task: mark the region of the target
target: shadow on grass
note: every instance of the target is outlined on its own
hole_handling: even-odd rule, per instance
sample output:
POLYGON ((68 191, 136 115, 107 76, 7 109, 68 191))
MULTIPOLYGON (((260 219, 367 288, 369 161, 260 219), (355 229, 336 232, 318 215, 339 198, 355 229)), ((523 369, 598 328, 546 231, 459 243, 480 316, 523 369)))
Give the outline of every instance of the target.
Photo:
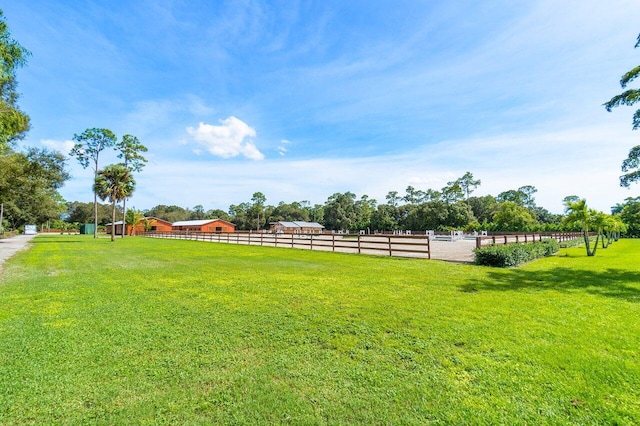
POLYGON ((564 292, 580 291, 591 294, 615 298, 631 302, 640 302, 640 273, 631 271, 616 269, 610 269, 603 271, 582 270, 569 268, 559 267, 542 271, 533 271, 517 269, 489 271, 486 279, 473 281, 461 286, 460 290, 464 292, 491 291, 541 291, 550 290, 564 292))

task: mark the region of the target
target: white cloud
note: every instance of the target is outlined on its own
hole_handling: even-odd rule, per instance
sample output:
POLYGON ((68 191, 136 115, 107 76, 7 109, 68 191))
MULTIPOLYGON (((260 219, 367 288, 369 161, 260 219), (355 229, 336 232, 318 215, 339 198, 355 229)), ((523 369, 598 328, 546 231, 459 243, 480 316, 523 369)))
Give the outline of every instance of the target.
POLYGON ((63 141, 59 141, 48 139, 44 139, 46 140, 41 140, 41 144, 48 148, 52 150, 58 151, 67 156, 76 143, 70 140, 63 141))
POLYGON ((285 156, 288 151, 288 150, 285 145, 289 145, 291 143, 289 140, 283 139, 282 141, 281 139, 281 143, 277 148, 277 150, 280 156, 285 156))
POLYGON ((251 139, 256 137, 256 131, 251 127, 242 121, 231 115, 228 119, 220 120, 221 125, 217 126, 200 122, 198 128, 188 127, 186 129, 187 133, 197 142, 204 146, 212 154, 224 158, 229 158, 241 155, 247 158, 255 160, 260 160, 264 159, 264 155, 258 150, 251 139))

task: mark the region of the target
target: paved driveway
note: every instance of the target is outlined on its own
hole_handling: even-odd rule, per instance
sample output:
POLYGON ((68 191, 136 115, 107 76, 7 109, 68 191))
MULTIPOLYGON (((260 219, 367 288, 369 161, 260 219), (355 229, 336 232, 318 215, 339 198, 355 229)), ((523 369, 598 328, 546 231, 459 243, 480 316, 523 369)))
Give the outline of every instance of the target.
POLYGON ((13 237, 4 239, 0 239, 0 268, 1 270, 3 262, 12 256, 17 252, 27 247, 29 242, 36 235, 20 235, 13 237))

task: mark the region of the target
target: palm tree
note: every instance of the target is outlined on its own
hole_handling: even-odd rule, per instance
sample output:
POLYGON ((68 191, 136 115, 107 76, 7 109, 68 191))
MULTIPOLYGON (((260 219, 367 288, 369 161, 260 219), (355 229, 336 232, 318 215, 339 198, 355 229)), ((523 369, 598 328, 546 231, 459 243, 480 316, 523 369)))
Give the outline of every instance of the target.
POLYGON ((577 201, 566 200, 566 209, 567 215, 564 219, 565 224, 569 226, 575 226, 581 229, 586 247, 587 252, 587 256, 595 256, 595 248, 592 252, 589 237, 589 229, 591 222, 591 218, 592 210, 588 209, 585 199, 581 199, 577 201))
POLYGON ((125 199, 131 195, 135 188, 135 181, 130 170, 122 164, 108 165, 102 170, 98 171, 94 185, 94 192, 103 200, 108 199, 113 205, 112 216, 111 241, 114 241, 115 235, 115 225, 116 203, 125 199))
POLYGON ((602 212, 599 212, 594 210, 590 210, 590 220, 592 228, 596 230, 596 238, 595 245, 593 249, 593 255, 595 255, 600 237, 602 237, 603 248, 606 248, 604 240, 605 240, 604 233, 605 229, 608 225, 608 215, 602 212))
POLYGON ((142 211, 134 209, 129 209, 126 214, 126 225, 130 226, 131 231, 130 231, 129 235, 134 235, 137 227, 142 224, 146 225, 147 219, 142 211))
MULTIPOLYGON (((120 152, 117 157, 124 159, 124 166, 128 168, 132 172, 141 172, 148 160, 141 154, 148 151, 147 147, 141 144, 137 137, 128 134, 123 136, 122 141, 116 144, 116 147, 120 152)), ((126 197, 123 201, 123 221, 126 221, 127 214, 126 203, 126 197)), ((122 237, 124 237, 126 232, 125 227, 123 227, 122 233, 122 237)))

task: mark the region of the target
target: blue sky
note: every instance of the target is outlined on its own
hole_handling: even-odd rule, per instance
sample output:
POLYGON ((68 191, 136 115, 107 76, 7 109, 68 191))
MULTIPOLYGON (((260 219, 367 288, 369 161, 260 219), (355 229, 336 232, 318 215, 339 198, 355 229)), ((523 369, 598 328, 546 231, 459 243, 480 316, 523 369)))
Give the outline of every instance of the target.
MULTIPOLYGON (((148 1, 26 0, 2 5, 13 36, 33 53, 27 66, 18 72, 21 107, 32 117, 32 129, 23 145, 69 150, 73 135, 93 127, 109 128, 118 135, 135 134, 149 149, 149 164, 137 178, 138 187, 129 205, 142 209, 161 204, 224 209, 250 199, 253 192, 262 191, 270 204, 304 200, 323 204, 332 193, 349 191, 385 202, 388 191, 403 192, 407 186, 438 189, 469 171, 483 181, 475 195, 493 194, 527 185, 537 187, 536 202, 554 212, 562 212, 562 198, 567 195, 583 196, 592 207, 608 212, 610 206, 638 193, 638 184, 630 190, 619 187, 620 164, 640 135, 631 130, 632 109, 621 108, 609 114, 601 105, 620 91, 619 77, 640 62, 640 49, 633 49, 639 30, 640 3, 636 0, 462 1, 148 1)), ((91 172, 69 160, 72 178, 61 191, 66 200, 91 201, 91 172)), ((101 165, 117 161, 113 154, 105 153, 101 165)))

